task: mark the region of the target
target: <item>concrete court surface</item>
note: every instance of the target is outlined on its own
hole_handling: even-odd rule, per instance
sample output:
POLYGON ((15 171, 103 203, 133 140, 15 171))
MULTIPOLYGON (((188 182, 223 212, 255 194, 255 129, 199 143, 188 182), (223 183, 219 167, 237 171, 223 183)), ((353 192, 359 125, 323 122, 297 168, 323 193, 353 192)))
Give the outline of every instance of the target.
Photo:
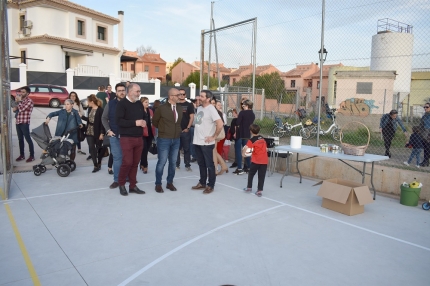
POLYGON ((316 196, 319 187, 311 187, 316 182, 305 179, 301 185, 297 177, 285 177, 283 188, 279 188, 280 173, 266 178, 264 196, 260 198, 242 191, 246 185, 247 175, 237 176, 230 173, 217 177, 215 191, 207 196, 190 188, 198 182, 198 166, 192 163, 193 172, 186 172, 183 167, 177 171, 174 183, 179 191, 160 194, 154 191, 154 172, 156 159, 150 159, 149 174, 138 173, 139 187, 147 192, 143 195, 131 194, 127 197, 120 196, 118 189, 111 190, 107 187, 113 181, 104 164, 101 172, 91 174, 92 167, 79 166, 69 177, 62 178, 52 169, 37 177, 31 172, 14 174, 9 202, 2 201, 0 211, 0 285, 63 285, 282 285, 428 285, 430 258, 430 212, 414 207, 400 205, 398 199, 381 196, 365 207, 365 213, 350 217, 322 208, 320 197, 316 196))

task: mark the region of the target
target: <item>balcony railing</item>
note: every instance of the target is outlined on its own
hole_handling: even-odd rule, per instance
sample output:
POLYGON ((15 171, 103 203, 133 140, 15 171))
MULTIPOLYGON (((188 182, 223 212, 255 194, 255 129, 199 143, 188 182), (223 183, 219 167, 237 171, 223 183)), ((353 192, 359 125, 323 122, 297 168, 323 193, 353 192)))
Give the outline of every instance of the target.
POLYGON ((96 66, 82 65, 78 64, 78 66, 74 68, 75 73, 73 74, 76 76, 91 76, 102 77, 106 77, 106 75, 96 66))

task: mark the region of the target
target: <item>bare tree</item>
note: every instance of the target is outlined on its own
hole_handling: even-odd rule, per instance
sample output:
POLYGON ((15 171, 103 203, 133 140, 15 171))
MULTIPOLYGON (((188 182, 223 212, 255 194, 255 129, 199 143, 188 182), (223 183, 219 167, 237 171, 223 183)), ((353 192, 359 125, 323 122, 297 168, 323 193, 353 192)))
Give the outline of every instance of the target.
POLYGON ((151 47, 153 46, 146 46, 142 45, 138 47, 137 48, 137 54, 140 56, 142 56, 147 53, 150 54, 155 54, 156 52, 156 50, 151 47))

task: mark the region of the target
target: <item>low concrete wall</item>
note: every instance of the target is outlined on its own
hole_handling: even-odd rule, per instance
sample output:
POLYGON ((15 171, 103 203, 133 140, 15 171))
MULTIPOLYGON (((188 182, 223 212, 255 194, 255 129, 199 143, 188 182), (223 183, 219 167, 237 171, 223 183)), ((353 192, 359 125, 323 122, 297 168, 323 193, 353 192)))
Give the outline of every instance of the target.
MULTIPOLYGON (((424 200, 430 198, 430 177, 428 172, 423 172, 400 169, 385 166, 375 165, 373 182, 377 191, 391 194, 400 195, 400 185, 404 182, 412 182, 415 178, 424 185, 420 194, 420 199, 424 200)), ((329 158, 319 157, 307 160, 300 163, 300 171, 303 176, 319 179, 340 178, 356 182, 361 183, 361 175, 356 171, 338 160, 329 158)), ((284 158, 278 161, 277 170, 284 172, 286 168, 286 162, 284 158)), ((363 168, 363 163, 347 162, 351 165, 360 170, 363 168)), ((366 176, 365 184, 371 188, 370 176, 366 176)), ((371 164, 366 163, 366 173, 371 173, 371 164)), ((295 164, 293 161, 292 172, 296 172, 295 164)), ((299 155, 299 159, 305 158, 310 156, 304 155, 299 155)), ((296 158, 295 153, 292 157, 294 162, 296 158)))

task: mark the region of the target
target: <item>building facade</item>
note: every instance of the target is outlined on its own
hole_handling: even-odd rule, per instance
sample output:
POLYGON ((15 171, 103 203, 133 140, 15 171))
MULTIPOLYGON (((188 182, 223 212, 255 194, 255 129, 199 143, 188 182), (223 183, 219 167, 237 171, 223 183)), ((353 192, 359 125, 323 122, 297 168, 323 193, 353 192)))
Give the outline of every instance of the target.
MULTIPOLYGON (((17 1, 11 0, 7 3, 9 43, 9 52, 11 56, 16 56, 21 58, 11 60, 11 67, 18 67, 20 63, 26 63, 28 71, 64 72, 68 69, 83 66, 98 68, 100 75, 108 75, 112 73, 119 75, 121 47, 115 47, 113 36, 114 26, 122 23, 123 12, 119 11, 119 19, 65 0, 39 0, 17 1), (38 59, 31 60, 27 58, 38 59)), ((122 35, 120 32, 118 37, 122 44, 122 35)))

